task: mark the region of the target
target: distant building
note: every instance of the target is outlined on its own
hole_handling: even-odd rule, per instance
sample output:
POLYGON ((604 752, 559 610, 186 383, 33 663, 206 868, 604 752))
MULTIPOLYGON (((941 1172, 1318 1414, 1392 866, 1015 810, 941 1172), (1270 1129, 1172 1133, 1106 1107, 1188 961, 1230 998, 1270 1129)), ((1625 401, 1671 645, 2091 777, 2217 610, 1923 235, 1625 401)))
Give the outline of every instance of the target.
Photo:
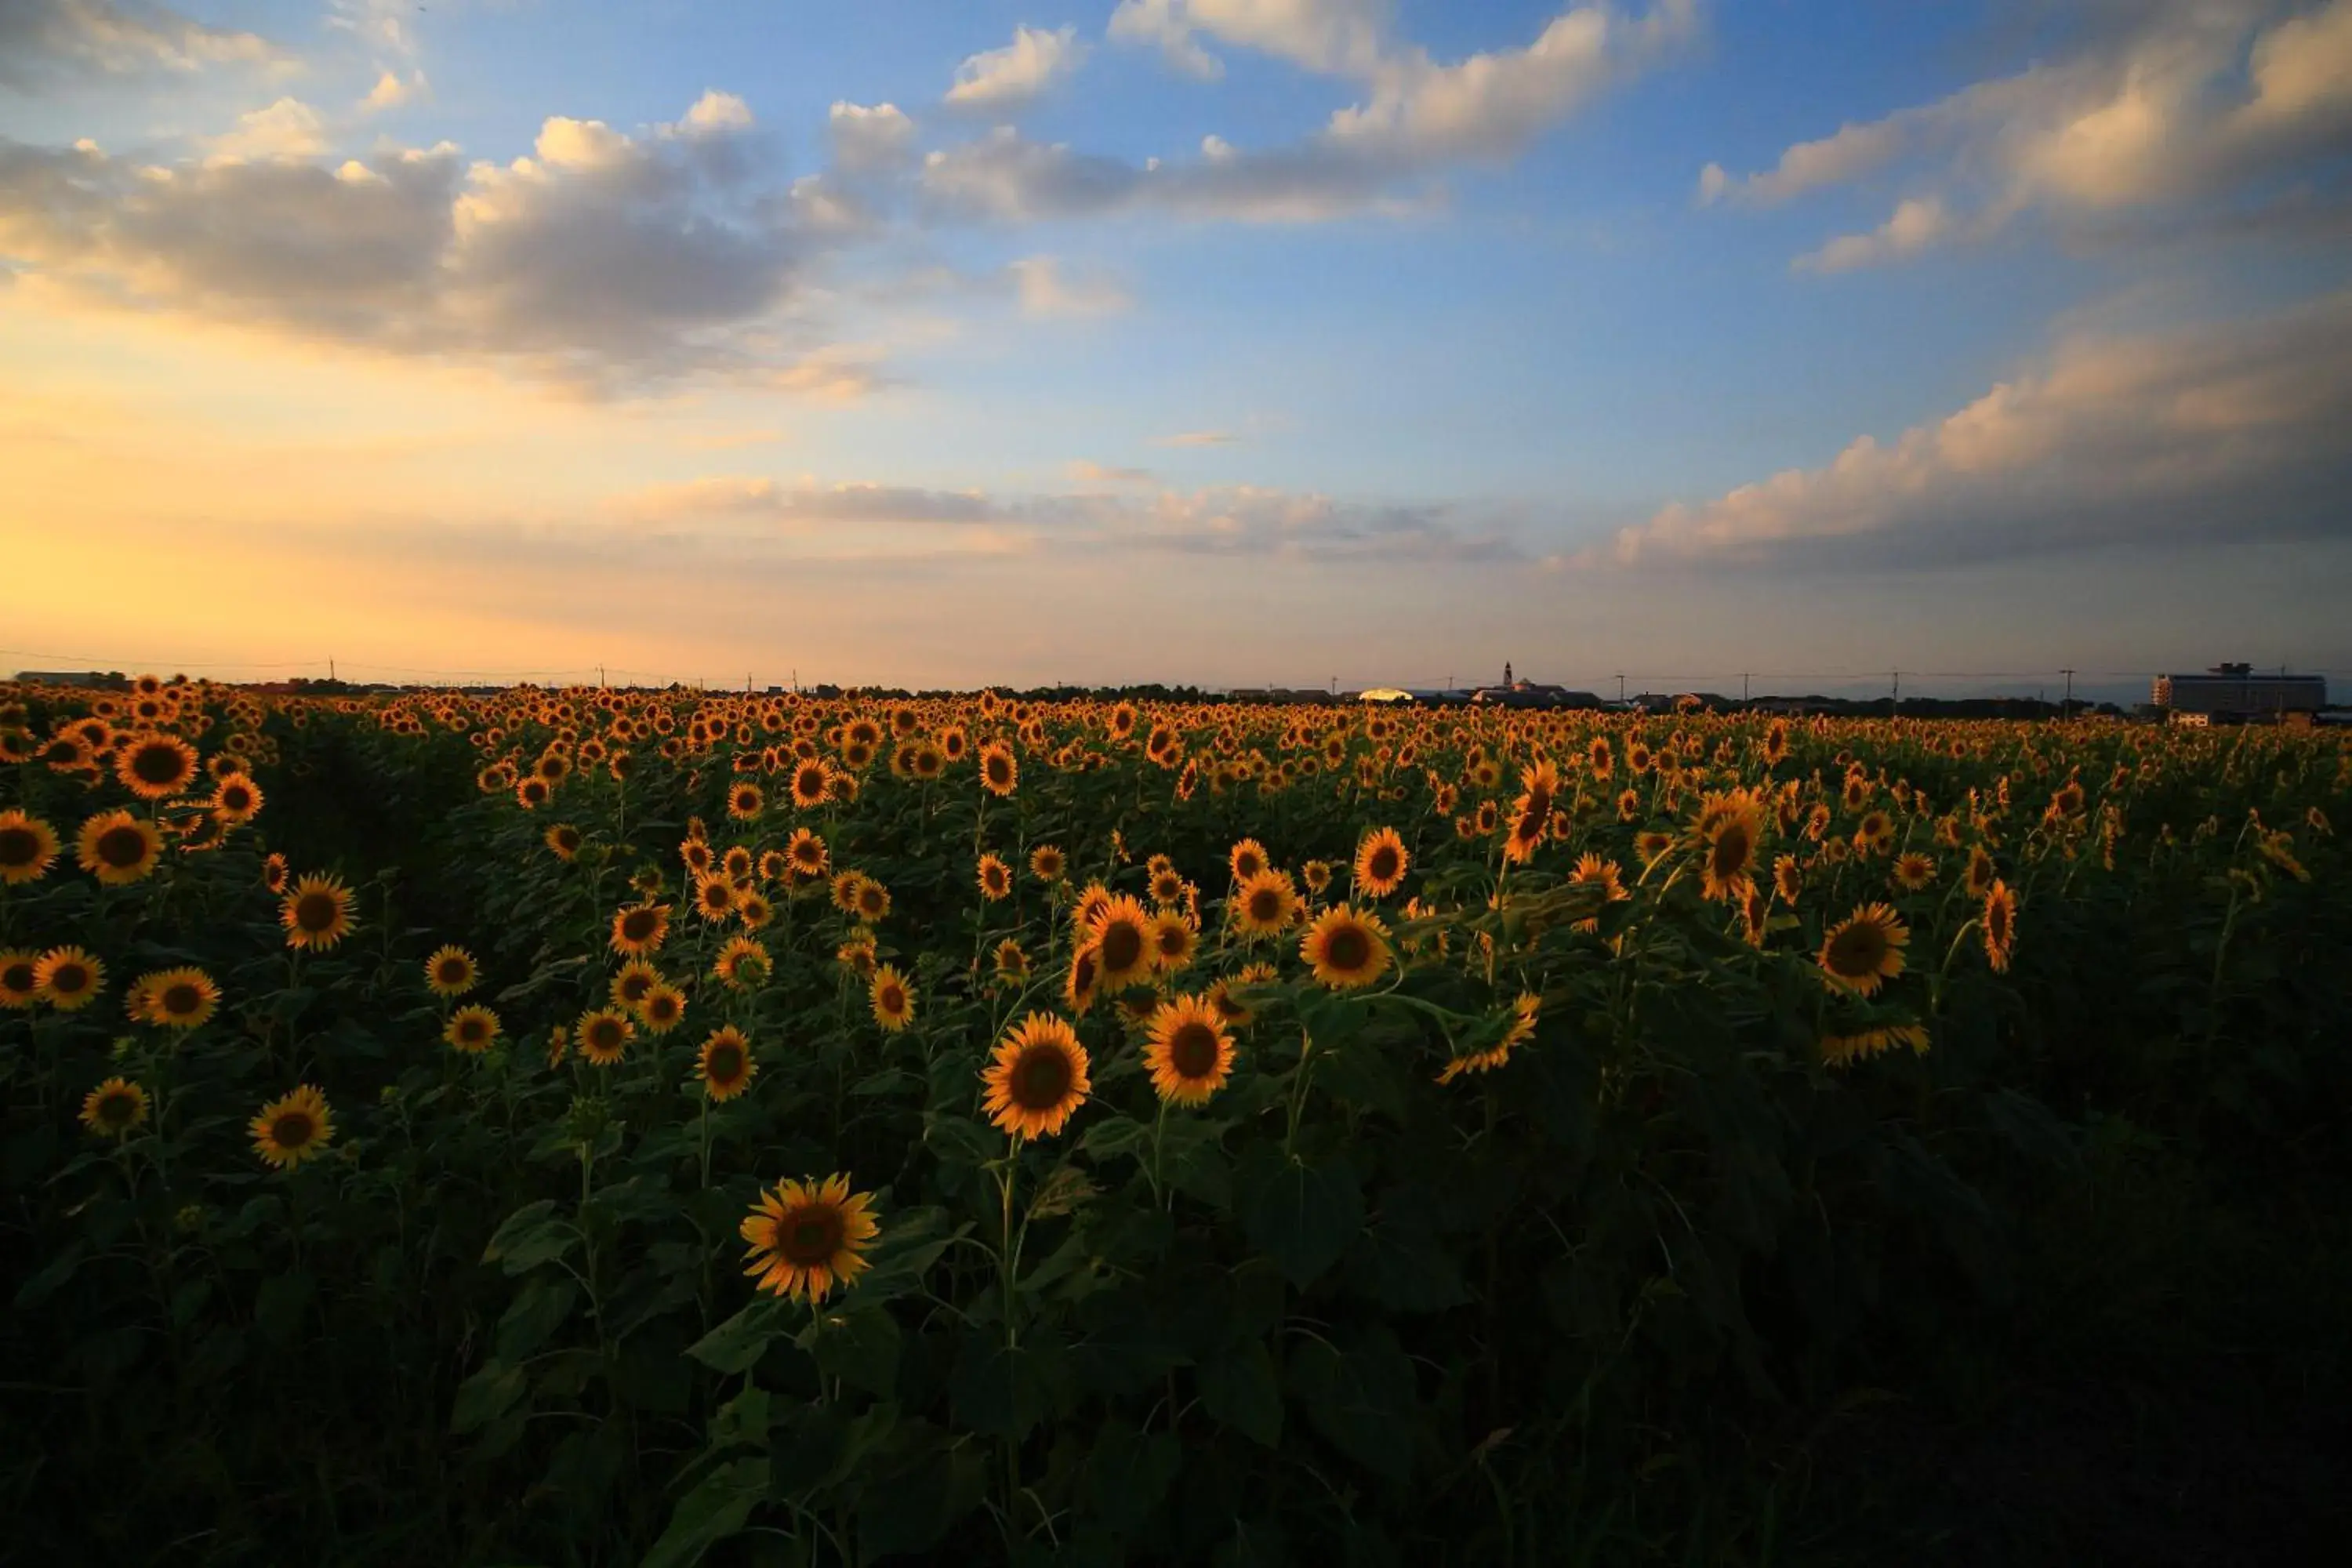
POLYGON ((2202 674, 2159 674, 2153 682, 2152 702, 2179 721, 2186 715, 2242 719, 2280 718, 2287 713, 2313 713, 2327 706, 2326 679, 2318 675, 2255 674, 2246 663, 2225 663, 2211 667, 2202 674))

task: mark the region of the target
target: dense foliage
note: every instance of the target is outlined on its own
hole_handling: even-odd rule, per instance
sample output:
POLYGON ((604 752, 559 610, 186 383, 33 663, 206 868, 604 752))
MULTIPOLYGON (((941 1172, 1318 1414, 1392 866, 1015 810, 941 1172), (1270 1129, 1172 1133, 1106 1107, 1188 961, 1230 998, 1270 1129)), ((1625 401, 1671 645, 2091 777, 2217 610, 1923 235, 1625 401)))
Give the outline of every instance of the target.
POLYGON ((114 1562, 632 1564, 954 1561, 1758 1561, 1818 1554, 1820 1423, 1932 1375, 1965 1386, 2001 1354, 2003 1323, 2047 1322, 2069 1268, 2104 1291, 2149 1255, 2098 1271, 2131 1223, 2084 1206, 2158 1169, 2240 1194, 2339 1185, 2345 1170, 2352 911, 2335 823, 2352 806, 2352 751, 2326 734, 2068 725, 1218 707, 561 691, 290 699, 152 680, 118 696, 0 687, 0 1156, 8 1285, 0 1492, 21 1550, 114 1562))

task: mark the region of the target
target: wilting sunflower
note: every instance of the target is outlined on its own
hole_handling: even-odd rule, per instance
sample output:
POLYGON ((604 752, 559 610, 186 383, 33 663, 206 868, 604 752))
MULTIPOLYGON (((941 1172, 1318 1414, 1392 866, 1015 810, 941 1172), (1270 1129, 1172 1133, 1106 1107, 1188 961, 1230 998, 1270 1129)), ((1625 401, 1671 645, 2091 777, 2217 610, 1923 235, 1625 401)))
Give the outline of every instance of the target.
POLYGON ((41 956, 37 968, 36 984, 38 998, 58 1011, 75 1011, 88 1005, 104 990, 104 967, 101 962, 78 946, 60 946, 41 956))
POLYGON ((610 942, 613 952, 625 956, 642 956, 658 950, 667 937, 669 921, 669 909, 666 905, 644 903, 622 909, 614 916, 610 942))
POLYGON ((1013 887, 1013 873, 1004 861, 993 853, 985 853, 980 858, 977 868, 977 883, 983 899, 992 901, 999 901, 1009 896, 1013 887))
POLYGON ((59 846, 55 831, 47 822, 16 809, 0 812, 0 885, 12 885, 39 879, 56 859, 59 846))
POLYGON ((116 778, 142 799, 162 800, 181 793, 194 781, 199 772, 196 750, 176 735, 152 731, 136 736, 119 749, 115 765, 116 778))
POLYGON ((1244 1027, 1253 1021, 1253 1011, 1239 1000, 1234 993, 1255 985, 1272 983, 1277 977, 1274 965, 1255 962, 1232 975, 1216 980, 1205 997, 1229 1027, 1244 1027))
POLYGON ((424 966, 427 987, 436 994, 446 998, 461 996, 473 988, 478 980, 478 967, 472 956, 462 948, 453 944, 442 946, 429 956, 424 966))
POLYGON ((2018 901, 2015 894, 2003 880, 1996 878, 1985 891, 1981 915, 1984 945, 1990 966, 1997 973, 2006 973, 2009 969, 2015 942, 2015 922, 2018 901))
POLYGON ((847 1288, 870 1265, 863 1255, 878 1232, 870 1194, 851 1194, 847 1176, 837 1173, 822 1183, 786 1181, 761 1195, 759 1203, 740 1224, 740 1235, 749 1245, 746 1276, 755 1279, 757 1289, 786 1299, 802 1298, 814 1304, 824 1300, 836 1283, 847 1288))
POLYGON ((162 837, 152 824, 122 809, 93 815, 84 824, 79 835, 78 856, 80 868, 94 874, 102 885, 120 886, 138 882, 152 872, 162 853, 162 837))
POLYGON ((1383 898, 1395 891, 1402 883, 1411 859, 1401 836, 1391 827, 1384 826, 1364 837, 1353 861, 1353 883, 1359 893, 1370 898, 1383 898))
POLYGON ((1089 942, 1097 949, 1101 966, 1100 987, 1114 994, 1147 977, 1156 964, 1152 916, 1129 894, 1111 897, 1088 921, 1089 942))
POLYGON ((1891 873, 1891 881, 1903 891, 1916 892, 1923 890, 1934 882, 1938 868, 1934 857, 1918 851, 1906 851, 1898 856, 1891 873))
POLYGON ((444 1030, 445 1040, 461 1053, 478 1055, 487 1051, 500 1034, 500 1022, 496 1013, 487 1006, 468 1005, 457 1009, 451 1016, 444 1030))
MULTIPOLYGON (((1601 888, 1603 903, 1630 900, 1632 894, 1622 884, 1621 869, 1615 861, 1590 852, 1580 855, 1570 879, 1570 885, 1595 886, 1601 888)), ((1597 932, 1600 921, 1598 914, 1576 923, 1577 930, 1597 932)))
POLYGON ((219 994, 217 984, 201 968, 179 967, 142 975, 133 987, 139 1017, 149 1023, 173 1029, 193 1030, 209 1020, 216 1009, 219 994))
POLYGON ((39 955, 18 950, 0 952, 0 1008, 21 1010, 30 1008, 38 998, 40 988, 38 979, 39 955))
POLYGON ((287 945, 298 949, 328 949, 337 944, 353 928, 350 911, 353 896, 338 878, 307 874, 299 879, 281 900, 280 923, 287 932, 287 945))
POLYGON ((211 800, 212 810, 226 823, 237 826, 250 821, 258 814, 264 802, 264 793, 251 778, 241 773, 231 773, 218 782, 211 800))
POLYGON ((1088 1055, 1068 1022, 1054 1015, 1032 1012, 996 1046, 991 1066, 982 1075, 986 1092, 982 1105, 998 1129, 1021 1139, 1057 1135, 1091 1091, 1088 1055))
POLYGON ((1757 862, 1763 827, 1763 812, 1759 802, 1747 791, 1735 791, 1727 795, 1708 797, 1702 808, 1698 829, 1702 849, 1702 893, 1707 900, 1744 903, 1752 889, 1752 870, 1757 862))
POLYGON ((1028 978, 1031 967, 1027 953, 1017 940, 1007 937, 998 943, 993 953, 994 974, 1000 984, 1016 985, 1028 978))
POLYGON ((609 1067, 621 1060, 628 1042, 635 1035, 635 1026, 626 1015, 614 1008, 601 1008, 584 1013, 578 1021, 576 1030, 580 1054, 593 1066, 609 1067))
POLYGON ((984 789, 1000 798, 1011 796, 1017 789, 1019 768, 1013 748, 1002 741, 992 741, 983 745, 979 754, 978 770, 984 789))
POLYGON ((1318 916, 1301 939, 1300 954, 1320 984, 1334 989, 1352 989, 1372 984, 1385 973, 1393 959, 1385 927, 1376 916, 1341 903, 1318 916))
POLYGON ((1150 1018, 1149 1039, 1141 1059, 1161 1100, 1189 1107, 1204 1103, 1228 1081, 1234 1058, 1234 1046, 1218 1006, 1205 997, 1185 994, 1160 1004, 1150 1018))
POLYGON ((306 1083, 287 1096, 266 1104, 247 1127, 257 1152, 266 1163, 289 1172, 321 1151, 333 1137, 331 1110, 320 1089, 306 1083))
POLYGON ((1862 1058, 1884 1053, 1897 1045, 1906 1046, 1916 1055, 1924 1055, 1929 1047, 1929 1032, 1923 1025, 1910 1024, 1869 1028, 1853 1035, 1831 1035, 1821 1037, 1819 1047, 1824 1066, 1840 1068, 1862 1058))
POLYGON ((876 968, 869 984, 869 1002, 874 1019, 886 1032, 896 1033, 905 1028, 914 1016, 916 998, 913 990, 901 972, 893 965, 884 964, 876 968))
POLYGON ((675 1028, 682 1021, 688 1000, 682 992, 664 980, 648 989, 637 1006, 637 1016, 650 1033, 664 1036, 675 1028))
POLYGON ((763 984, 772 972, 772 960, 768 949, 758 940, 747 935, 736 935, 723 946, 714 961, 713 975, 731 989, 740 990, 763 984))
POLYGON ((1229 855, 1229 865, 1233 879, 1237 884, 1245 884, 1270 868, 1271 861, 1263 845, 1254 838, 1244 838, 1233 846, 1229 855))
POLYGON ((736 1026, 730 1024, 711 1032, 698 1050, 697 1067, 708 1097, 714 1102, 724 1102, 742 1093, 758 1070, 748 1037, 736 1026))
POLYGON ((1231 905, 1233 921, 1244 936, 1255 938, 1278 935, 1291 924, 1298 910, 1298 899, 1287 872, 1265 868, 1242 884, 1231 905))
POLYGON ((1452 1058, 1435 1080, 1445 1085, 1465 1074, 1487 1072, 1507 1063, 1513 1048, 1533 1036, 1541 1003, 1538 994, 1524 992, 1515 1000, 1513 1017, 1503 1037, 1494 1046, 1452 1058))
POLYGON ((1044 844, 1033 849, 1027 860, 1031 873, 1041 881, 1050 884, 1060 882, 1066 874, 1066 859, 1060 848, 1053 844, 1044 844))
POLYGON ((1863 905, 1828 932, 1817 961, 1826 979, 1834 985, 1864 996, 1876 993, 1883 982, 1903 973, 1909 930, 1892 908, 1881 902, 1863 905))
POLYGON ((562 860, 570 861, 577 855, 583 841, 583 835, 575 826, 566 823, 551 825, 543 836, 543 841, 549 849, 562 860))
POLYGON ((119 1076, 109 1078, 85 1096, 79 1119, 91 1132, 121 1139, 147 1120, 150 1100, 142 1086, 119 1076))

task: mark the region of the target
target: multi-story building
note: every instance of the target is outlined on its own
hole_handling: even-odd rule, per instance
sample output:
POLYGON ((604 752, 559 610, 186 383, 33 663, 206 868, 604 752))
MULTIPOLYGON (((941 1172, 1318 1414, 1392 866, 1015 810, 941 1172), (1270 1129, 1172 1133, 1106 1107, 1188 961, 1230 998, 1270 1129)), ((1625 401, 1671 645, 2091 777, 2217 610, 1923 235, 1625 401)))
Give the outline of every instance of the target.
POLYGON ((2312 713, 2327 706, 2325 677, 2281 672, 2258 674, 2246 663, 2225 663, 2211 667, 2202 674, 2159 674, 2153 682, 2152 703, 2178 717, 2191 714, 2244 719, 2279 718, 2290 713, 2312 713))

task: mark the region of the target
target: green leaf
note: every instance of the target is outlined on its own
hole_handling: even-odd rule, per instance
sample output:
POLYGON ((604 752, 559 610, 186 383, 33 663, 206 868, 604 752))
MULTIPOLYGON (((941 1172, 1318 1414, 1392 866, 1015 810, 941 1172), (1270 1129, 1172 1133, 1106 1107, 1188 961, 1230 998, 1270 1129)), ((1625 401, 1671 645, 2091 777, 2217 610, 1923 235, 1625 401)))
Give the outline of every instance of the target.
POLYGON ((638 1568, 692 1568, 714 1544, 740 1531, 768 1490, 771 1467, 766 1458, 735 1459, 711 1471, 679 1502, 662 1535, 641 1561, 638 1568))
POLYGON ((1237 1214, 1251 1242, 1273 1258, 1294 1286, 1304 1289, 1337 1262, 1362 1226, 1364 1206, 1353 1166, 1338 1160, 1309 1165, 1287 1157, 1272 1145, 1260 1145, 1245 1157, 1234 1176, 1237 1214))
POLYGON ((1412 1365, 1386 1330, 1377 1330, 1344 1353, 1318 1338, 1301 1341, 1290 1362, 1290 1379, 1311 1425, 1339 1451, 1387 1479, 1401 1483, 1411 1479, 1414 1449, 1412 1423, 1416 1397, 1412 1365))
POLYGON ((975 1329, 967 1333, 950 1380, 951 1406, 957 1424, 972 1432, 1019 1439, 1050 1414, 1054 1392, 1068 1371, 1056 1345, 1043 1337, 1009 1348, 990 1331, 975 1329))
POLYGON ((1003 1135, 965 1116, 934 1114, 926 1117, 924 1143, 943 1162, 978 1167, 1004 1155, 1007 1146, 1003 1135))
POLYGON ((772 1340, 784 1332, 785 1305, 780 1299, 762 1294, 688 1348, 686 1354, 726 1376, 746 1373, 759 1362, 772 1340))
POLYGON ((1265 1447, 1273 1447, 1279 1442, 1284 1409, 1272 1358, 1265 1344, 1252 1340, 1202 1363, 1194 1375, 1204 1410, 1215 1420, 1240 1432, 1265 1447))
POLYGON ((1164 1429, 1148 1436, 1116 1416, 1098 1431, 1087 1461, 1087 1495, 1095 1513, 1113 1529, 1128 1535, 1140 1535, 1150 1523, 1181 1464, 1181 1452, 1174 1436, 1164 1429))
POLYGON ((896 1388, 901 1341, 898 1326, 885 1310, 872 1309, 824 1314, 796 1337, 795 1342, 810 1352, 821 1373, 880 1397, 888 1397, 896 1388))
POLYGON ((461 1434, 478 1429, 506 1411, 525 1392, 527 1379, 524 1369, 493 1360, 459 1385, 456 1394, 450 1428, 453 1433, 461 1434))
POLYGON ((482 1254, 484 1263, 499 1263, 508 1276, 519 1276, 543 1263, 553 1261, 566 1255, 580 1238, 575 1228, 556 1215, 554 1200, 541 1199, 514 1212, 499 1226, 482 1254))
POLYGON ((1375 1110, 1397 1121, 1403 1121, 1407 1113, 1407 1098, 1403 1080, 1374 1038, 1351 1039, 1344 1047, 1318 1054, 1312 1083, 1339 1100, 1375 1110))
POLYGON ((541 1276, 530 1279, 501 1317, 497 1331, 496 1351, 499 1359, 516 1363, 530 1357, 566 1319, 575 1300, 577 1289, 568 1279, 541 1276))
POLYGON ((950 1229, 947 1210, 935 1206, 920 1206, 882 1215, 879 1233, 868 1256, 869 1268, 851 1288, 855 1301, 877 1305, 919 1289, 928 1271, 950 1247, 972 1228, 969 1223, 950 1229))
POLYGON ((1151 1125, 1124 1115, 1113 1115, 1090 1126, 1079 1143, 1082 1151, 1099 1163, 1128 1154, 1147 1159, 1152 1137, 1151 1125))

